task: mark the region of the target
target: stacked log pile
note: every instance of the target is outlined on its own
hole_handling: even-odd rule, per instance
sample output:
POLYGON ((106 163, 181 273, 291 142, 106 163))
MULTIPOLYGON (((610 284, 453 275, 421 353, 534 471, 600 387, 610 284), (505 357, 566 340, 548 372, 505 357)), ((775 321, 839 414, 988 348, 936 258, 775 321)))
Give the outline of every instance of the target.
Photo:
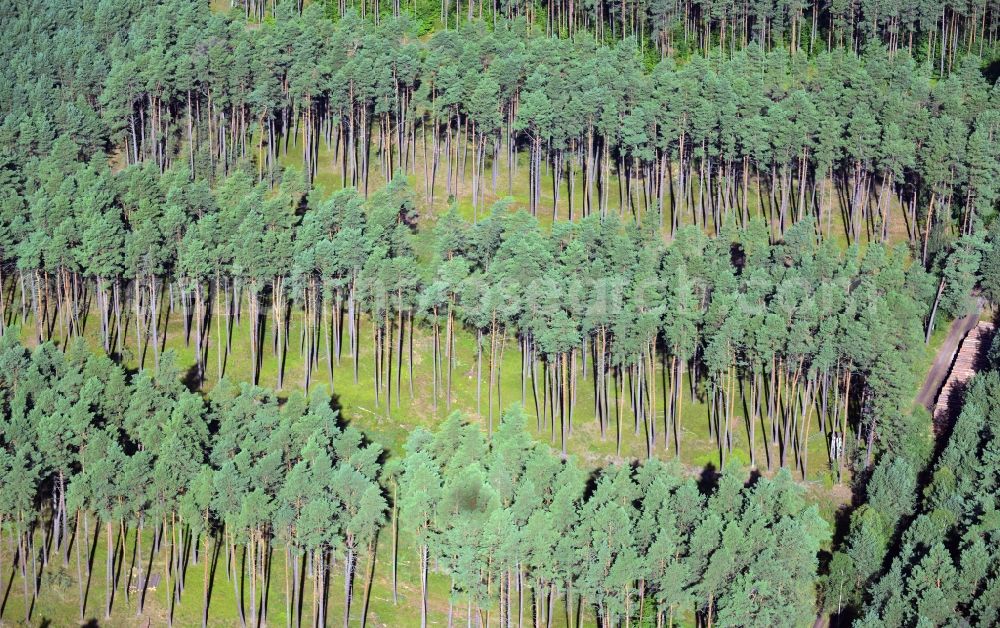
POLYGON ((946 381, 938 396, 933 416, 935 431, 939 433, 948 427, 960 409, 961 393, 969 379, 981 368, 995 331, 995 326, 988 322, 979 322, 964 339, 960 346, 946 381))

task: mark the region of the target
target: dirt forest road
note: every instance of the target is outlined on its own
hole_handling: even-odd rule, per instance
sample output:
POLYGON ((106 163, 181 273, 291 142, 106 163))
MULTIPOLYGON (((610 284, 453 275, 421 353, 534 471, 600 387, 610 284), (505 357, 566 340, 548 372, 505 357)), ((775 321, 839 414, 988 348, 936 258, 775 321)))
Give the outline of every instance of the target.
POLYGON ((955 320, 952 324, 945 342, 941 346, 929 371, 922 387, 916 398, 917 402, 932 412, 938 394, 947 377, 958 347, 961 342, 977 323, 983 306, 982 298, 977 298, 975 310, 965 317, 955 320))

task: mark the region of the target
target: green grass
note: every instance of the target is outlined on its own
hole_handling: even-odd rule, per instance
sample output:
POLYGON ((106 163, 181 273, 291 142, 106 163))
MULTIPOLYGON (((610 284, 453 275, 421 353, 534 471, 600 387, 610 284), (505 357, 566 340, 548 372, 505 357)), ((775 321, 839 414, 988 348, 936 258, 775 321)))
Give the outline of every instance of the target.
POLYGON ((953 320, 943 319, 937 325, 931 336, 930 341, 923 346, 923 351, 918 362, 914 366, 914 370, 919 376, 918 390, 923 383, 933 364, 938 352, 948 336, 953 320))
MULTIPOLYGON (((495 163, 488 156, 481 188, 482 195, 475 208, 472 202, 472 155, 468 156, 464 177, 453 179, 453 194, 449 195, 446 182, 446 158, 442 151, 434 180, 433 202, 425 187, 424 144, 418 132, 415 160, 406 171, 406 177, 416 197, 422 227, 431 224, 449 207, 449 199, 453 199, 461 216, 470 221, 488 214, 491 206, 497 201, 508 200, 512 211, 530 209, 529 154, 522 150, 516 154, 511 174, 502 147, 500 159, 495 163), (493 188, 491 170, 495 165, 497 185, 493 188)), ((567 220, 570 215, 570 181, 565 169, 561 178, 558 203, 554 203, 554 170, 546 164, 542 170, 541 191, 536 214, 541 225, 548 228, 554 220, 567 220)), ((319 147, 317 157, 318 168, 313 184, 327 194, 344 187, 341 155, 323 141, 319 147)), ((828 190, 830 207, 820 227, 825 237, 832 238, 845 249, 851 241, 839 197, 830 187, 829 181, 824 181, 823 188, 828 190)), ((889 244, 908 242, 904 210, 896 196, 890 196, 889 244)), ((620 201, 620 192, 625 186, 612 166, 607 191, 607 212, 626 217, 633 215, 620 201)), ((301 136, 296 134, 289 142, 287 152, 279 152, 278 162, 282 168, 301 168, 302 161, 301 136)), ((582 218, 586 187, 583 170, 578 163, 574 175, 573 219, 582 218)), ((369 165, 368 192, 372 193, 384 186, 387 173, 382 170, 378 156, 373 150, 369 165)), ((766 207, 762 205, 755 184, 751 183, 748 196, 749 215, 765 217, 766 207)), ((698 224, 711 233, 711 225, 696 221, 691 208, 682 208, 679 217, 679 225, 698 224)), ((641 182, 633 182, 633 207, 640 217, 644 211, 641 182)), ((663 236, 668 239, 670 230, 669 195, 667 191, 664 202, 668 207, 663 220, 663 236)), ((594 212, 598 211, 600 190, 595 181, 593 189, 594 212)), ((863 248, 872 241, 863 227, 859 244, 863 248)), ((771 222, 772 237, 779 237, 780 227, 776 217, 771 222)), ((694 171, 689 184, 697 191, 700 176, 694 171)), ((430 161, 432 146, 428 137, 427 156, 430 161)), ((789 218, 793 218, 794 210, 789 208, 789 218)), ((453 150, 452 169, 457 154, 453 150)))
MULTIPOLYGON (((400 399, 393 398, 387 407, 384 394, 375 400, 370 320, 362 322, 358 380, 354 380, 353 363, 345 346, 342 362, 327 373, 324 356, 312 377, 313 389, 330 390, 330 380, 345 419, 353 423, 395 455, 400 454, 407 435, 415 426, 435 427, 447 414, 448 403, 441 394, 435 411, 430 360, 432 341, 428 327, 418 325, 414 341, 414 398, 409 397, 408 366, 404 357, 400 399)), ((568 451, 591 469, 615 460, 645 458, 645 435, 634 433, 627 403, 623 420, 621 456, 617 456, 614 430, 602 438, 594 415, 592 386, 580 364, 579 390, 568 451)), ((451 407, 486 428, 488 409, 485 359, 484 355, 482 412, 477 412, 476 393, 475 336, 461 329, 457 334, 451 407)), ((707 409, 703 401, 684 398, 681 461, 696 471, 709 464, 719 466, 718 446, 710 441, 707 409)), ((408 176, 418 206, 420 225, 414 243, 423 264, 431 257, 433 222, 449 206, 441 160, 433 206, 424 195, 422 145, 418 134, 417 160, 408 176)), ((520 352, 517 342, 509 340, 503 352, 503 362, 499 377, 502 402, 495 400, 495 417, 513 402, 521 402, 520 352)), ((301 328, 301 312, 294 312, 289 326, 283 397, 293 390, 303 390, 303 361, 297 345, 301 328)), ((233 354, 226 357, 224 377, 237 381, 250 381, 249 340, 247 325, 233 325, 233 354)), ((166 347, 178 353, 178 364, 189 373, 195 366, 194 348, 185 342, 179 310, 170 314, 166 330, 166 347)), ((328 194, 342 186, 340 166, 331 148, 321 143, 315 185, 328 194)), ((814 415, 809 444, 809 478, 820 482, 828 471, 825 438, 814 415)), ((274 387, 277 383, 277 359, 270 349, 272 342, 270 323, 266 323, 262 346, 264 353, 259 384, 274 387)), ((741 402, 737 398, 732 460, 749 461, 749 440, 742 416, 741 402)), ((511 197, 515 208, 528 206, 527 155, 520 155, 511 197)), ((135 347, 134 325, 127 325, 125 365, 132 368, 153 366, 153 348, 147 344, 141 364, 135 347)), ((489 203, 507 195, 506 161, 502 157, 498 166, 498 194, 493 195, 488 174, 485 183, 486 196, 478 215, 483 215, 489 203)), ((213 336, 207 346, 205 391, 218 380, 215 323, 208 330, 213 336)), ((551 170, 546 172, 539 214, 543 224, 551 220, 551 170)), ((302 161, 297 135, 279 160, 284 167, 298 167, 302 161)), ((470 203, 469 181, 459 182, 459 212, 471 219, 475 212, 470 203)), ((100 348, 98 316, 91 312, 84 336, 95 349, 100 348)), ((370 193, 380 188, 386 181, 376 158, 371 159, 370 193)), ((657 378, 658 431, 663 432, 662 379, 657 378)), ((568 186, 564 181, 558 213, 564 219, 568 214, 568 186)), ((672 449, 659 437, 654 454, 664 458, 673 457, 672 449)), ((762 438, 763 426, 758 426, 757 459, 762 466, 766 458, 762 438)), ((551 440, 548 428, 537 429, 529 417, 528 425, 541 440, 551 440)), ((617 203, 617 180, 613 175, 608 205, 617 203)), ((34 327, 30 319, 22 322, 26 341, 34 327)), ((526 410, 535 412, 529 383, 526 410)), ((577 181, 576 198, 581 203, 583 179, 577 181)))
MULTIPOLYGON (((446 417, 448 403, 441 393, 435 410, 430 360, 432 340, 428 326, 418 326, 414 337, 413 398, 409 395, 408 364, 404 354, 400 397, 387 400, 383 390, 376 405, 370 320, 362 323, 357 382, 346 342, 341 363, 328 372, 321 346, 320 366, 312 375, 311 392, 333 390, 344 418, 388 450, 390 456, 400 456, 407 436, 417 425, 433 429, 446 417)), ((390 544, 387 526, 379 543, 368 621, 371 626, 410 626, 420 614, 416 548, 406 530, 400 533, 398 606, 392 602, 390 575, 390 544)), ((614 461, 641 459, 646 455, 644 433, 634 433, 627 402, 622 420, 621 456, 617 454, 614 424, 603 439, 594 416, 592 381, 583 379, 582 367, 568 451, 585 468, 598 468, 614 461)), ((462 329, 456 335, 451 408, 487 430, 487 362, 484 354, 481 410, 477 412, 475 336, 462 329)), ((810 429, 807 496, 830 522, 851 501, 848 488, 835 483, 827 459, 827 444, 814 412, 810 429)), ((77 592, 73 559, 65 570, 58 559, 47 570, 31 624, 72 625, 77 621, 77 592)), ((719 448, 709 437, 707 406, 700 398, 693 401, 685 394, 681 423, 683 427, 681 461, 688 473, 698 474, 707 466, 719 467, 719 448)), ((458 212, 468 219, 484 215, 493 201, 510 196, 514 208, 528 208, 527 156, 521 156, 509 195, 505 160, 500 161, 495 194, 487 171, 484 198, 479 208, 472 208, 469 181, 459 182, 458 212)), ((408 177, 418 205, 420 226, 414 242, 420 258, 426 263, 433 245, 431 226, 448 205, 444 174, 438 173, 433 206, 424 194, 422 146, 418 143, 417 162, 408 177)), ((103 620, 105 547, 103 536, 96 545, 86 617, 106 626, 136 626, 135 601, 118 594, 111 620, 103 620)), ((507 341, 499 374, 502 401, 494 398, 495 422, 503 408, 521 400, 520 352, 516 341, 507 341)), ((213 582, 210 625, 238 625, 233 591, 221 560, 213 582)), ((290 320, 283 397, 304 389, 303 362, 298 346, 302 314, 296 312, 290 320)), ((245 320, 233 328, 233 353, 226 357, 224 377, 237 382, 251 379, 248 327, 245 320)), ((188 567, 185 594, 174 615, 177 625, 200 624, 202 565, 188 567)), ((168 314, 164 303, 166 348, 175 351, 182 370, 191 378, 195 363, 194 348, 186 343, 179 310, 168 314)), ((273 557, 268 620, 274 625, 284 625, 284 555, 279 549, 273 557)), ((446 577, 432 573, 430 581, 430 625, 447 624, 449 586, 446 577)), ((321 167, 314 183, 328 194, 343 186, 332 152, 322 146, 319 157, 321 167)), ((744 425, 741 400, 737 397, 730 461, 749 462, 749 438, 744 425)), ((261 346, 264 352, 259 384, 273 388, 277 383, 277 358, 271 351, 272 339, 269 320, 261 346)), ((153 347, 136 350, 134 325, 127 326, 125 367, 153 367, 153 347)), ((145 614, 154 626, 166 624, 166 582, 147 597, 145 614)), ((15 578, 6 600, 0 625, 16 625, 23 612, 19 578, 15 578)), ((211 323, 207 354, 205 392, 218 382, 215 322, 211 323)), ((339 621, 342 614, 342 576, 337 571, 331 584, 328 615, 331 624, 339 621)), ((545 172, 538 215, 544 227, 552 221, 552 172, 545 172)), ((529 428, 538 439, 558 447, 547 426, 536 427, 530 383, 526 407, 529 428)), ((359 563, 351 623, 359 624, 366 558, 359 563)), ((925 374, 947 331, 946 326, 934 335, 917 370, 925 374)), ((100 349, 98 315, 90 312, 83 336, 96 352, 100 349)), ((556 214, 561 219, 568 217, 568 184, 564 181, 556 214)), ((2 584, 9 584, 11 557, 6 542, 0 548, 4 569, 2 584)), ((758 425, 756 453, 759 464, 765 465, 764 425, 758 425)), ((293 143, 280 163, 294 167, 300 163, 298 146, 293 143)), ((673 458, 673 449, 659 436, 654 454, 665 459, 673 458)), ((658 431, 663 432, 662 380, 657 376, 658 431)), ((583 187, 582 175, 577 175, 575 216, 581 215, 583 187)), ((373 159, 369 192, 385 183, 373 159)), ((613 176, 609 199, 610 211, 618 212, 617 180, 613 176)), ((30 318, 21 322, 23 338, 31 345, 34 326, 30 318)), ((835 212, 831 232, 845 243, 839 214, 835 212)), ((906 239, 905 229, 893 222, 892 240, 906 239)), ((455 623, 465 622, 463 608, 455 608, 455 623)), ((310 622, 308 598, 304 610, 304 623, 310 622)), ((154 565, 153 572, 165 573, 162 562, 154 565)), ((564 613, 558 613, 557 626, 564 625, 564 613)), ((752 212, 760 212, 754 200, 752 212)), ((593 625, 592 616, 583 623, 593 625)))
MULTIPOLYGON (((138 595, 136 588, 138 566, 134 565, 135 531, 130 529, 123 551, 116 546, 115 570, 120 581, 113 597, 111 618, 105 619, 107 542, 103 526, 98 537, 86 539, 81 546, 82 580, 86 594, 84 621, 79 620, 79 592, 76 563, 76 545, 70 547, 70 562, 64 566, 62 557, 54 552, 47 567, 37 564, 42 575, 38 599, 34 600, 30 625, 72 626, 81 623, 112 627, 139 626, 148 618, 151 626, 166 626, 170 590, 166 577, 167 545, 149 563, 154 532, 147 528, 143 535, 143 572, 161 576, 156 590, 147 590, 141 617, 137 617, 138 595), (131 572, 132 591, 126 599, 125 591, 131 572), (87 556, 92 554, 91 575, 87 576, 87 556)), ((381 533, 377 550, 367 617, 367 626, 412 626, 420 614, 419 557, 411 536, 401 531, 397 564, 397 603, 392 597, 390 529, 388 525, 381 533)), ((208 626, 239 626, 238 609, 233 584, 226 572, 225 548, 219 548, 218 556, 208 562, 211 586, 208 626)), ((198 626, 201 622, 205 561, 188 564, 184 572, 184 590, 174 610, 174 624, 180 626, 198 626)), ((21 576, 11 578, 11 557, 6 535, 0 555, 4 569, 0 602, 4 601, 0 623, 4 626, 24 625, 24 599, 21 576)), ((286 624, 285 554, 282 547, 272 548, 267 615, 269 625, 282 626, 286 624)), ((429 577, 429 625, 446 625, 450 584, 448 578, 432 571, 429 577)), ((327 625, 338 625, 342 620, 344 603, 343 573, 338 564, 331 574, 327 594, 327 625)), ((351 606, 351 625, 361 625, 365 579, 369 565, 367 556, 359 556, 351 606)), ((303 584, 302 626, 311 626, 312 578, 307 576, 303 584)), ((465 622, 464 606, 457 600, 454 621, 465 622)), ((249 581, 242 590, 245 612, 249 613, 249 581)), ((564 612, 555 620, 554 626, 565 626, 564 612)), ((592 617, 585 617, 585 625, 596 625, 592 617)), ((215 548, 210 541, 208 557, 212 557, 215 548)), ((94 534, 94 522, 90 520, 90 533, 94 534)))
MULTIPOLYGON (((394 455, 400 455, 408 434, 417 426, 434 428, 450 413, 442 382, 435 409, 432 363, 433 339, 430 329, 418 323, 413 342, 413 398, 410 394, 408 355, 404 348, 399 397, 395 392, 395 355, 393 359, 393 387, 389 398, 382 389, 376 402, 371 322, 362 318, 357 382, 345 332, 342 361, 329 372, 321 343, 320 367, 312 372, 310 392, 332 390, 345 418, 394 455)), ((622 417, 621 456, 617 454, 614 421, 602 439, 594 410, 594 391, 590 375, 585 379, 582 364, 578 359, 578 394, 567 448, 586 468, 596 468, 615 461, 646 457, 645 433, 633 431, 634 419, 626 400, 622 417)), ((482 399, 477 412, 476 338, 473 334, 459 328, 455 335, 451 411, 459 411, 470 421, 488 431, 488 357, 484 351, 482 370, 482 399)), ((696 471, 710 464, 720 466, 719 447, 710 440, 707 408, 702 398, 692 400, 686 391, 682 407, 681 461, 696 471)), ((512 404, 522 402, 519 343, 508 338, 499 372, 500 396, 494 395, 494 425, 499 422, 501 412, 512 404)), ((167 320, 164 348, 177 353, 177 364, 188 381, 195 381, 195 348, 186 342, 180 310, 168 314, 165 298, 162 321, 167 320)), ((252 380, 248 321, 245 317, 233 326, 232 353, 223 357, 224 377, 232 381, 252 380)), ((289 325, 288 345, 281 398, 295 391, 305 392, 304 361, 298 345, 302 322, 301 313, 294 313, 289 325)), ((825 439, 814 412, 809 441, 809 479, 819 479, 828 469, 825 439)), ((129 368, 154 368, 154 353, 147 339, 144 351, 135 345, 134 324, 126 325, 124 365, 129 368)), ((269 319, 261 345, 264 352, 258 384, 277 388, 278 366, 269 319)), ((749 436, 745 428, 741 400, 737 395, 733 427, 733 460, 750 461, 749 436)), ((663 442, 663 381, 658 368, 656 385, 657 433, 654 454, 665 459, 673 458, 673 445, 663 442)), ((534 399, 529 379, 525 401, 529 428, 538 439, 559 447, 558 425, 554 439, 549 425, 536 426, 534 399)), ((207 350, 205 392, 219 380, 216 328, 213 321, 207 350)), ((84 338, 96 351, 100 350, 98 315, 92 312, 85 320, 84 338)), ((762 467, 766 458, 763 424, 757 427, 756 457, 762 467)), ((30 319, 22 322, 22 339, 31 345, 35 326, 30 319)), ((616 403, 613 390, 610 400, 613 414, 616 403)), ((685 392, 690 384, 684 377, 685 392)))

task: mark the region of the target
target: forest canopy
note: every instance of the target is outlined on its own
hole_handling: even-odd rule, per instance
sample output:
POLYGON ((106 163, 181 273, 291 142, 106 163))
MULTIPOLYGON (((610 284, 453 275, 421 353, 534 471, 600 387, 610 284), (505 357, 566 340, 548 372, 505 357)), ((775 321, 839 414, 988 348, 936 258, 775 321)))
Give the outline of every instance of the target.
POLYGON ((216 625, 342 625, 618 626, 994 625, 1000 616, 996 564, 998 350, 983 347, 950 413, 928 413, 968 330, 1000 304, 997 2, 611 0, 387 1, 379 0, 12 0, 0 14, 0 393, 0 622, 216 625))

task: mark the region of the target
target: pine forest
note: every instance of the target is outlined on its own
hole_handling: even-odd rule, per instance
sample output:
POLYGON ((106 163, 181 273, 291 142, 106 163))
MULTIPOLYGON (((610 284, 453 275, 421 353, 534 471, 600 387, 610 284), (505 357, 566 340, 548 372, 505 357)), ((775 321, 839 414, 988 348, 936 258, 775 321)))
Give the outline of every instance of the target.
POLYGON ((0 626, 473 627, 479 628, 948 627, 1000 625, 1000 277, 1000 4, 995 0, 350 0, 9 0, 0 14, 0 290, 0 626))

